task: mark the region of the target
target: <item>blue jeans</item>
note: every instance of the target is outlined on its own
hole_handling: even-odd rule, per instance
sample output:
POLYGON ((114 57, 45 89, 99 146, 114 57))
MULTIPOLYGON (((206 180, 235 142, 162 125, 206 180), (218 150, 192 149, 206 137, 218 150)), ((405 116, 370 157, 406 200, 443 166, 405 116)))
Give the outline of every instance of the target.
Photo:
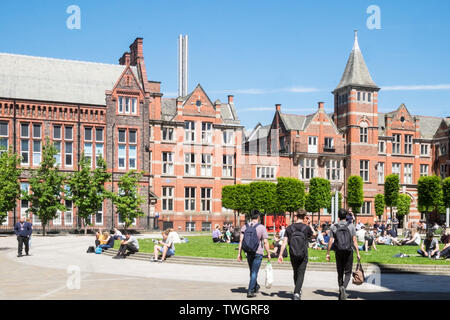
POLYGON ((249 266, 250 272, 250 280, 248 290, 248 292, 255 292, 257 285, 258 287, 257 278, 258 274, 261 264, 263 256, 262 254, 247 253, 247 261, 249 266))
POLYGON ((103 249, 107 249, 112 248, 110 245, 106 244, 103 244, 98 246, 103 249))

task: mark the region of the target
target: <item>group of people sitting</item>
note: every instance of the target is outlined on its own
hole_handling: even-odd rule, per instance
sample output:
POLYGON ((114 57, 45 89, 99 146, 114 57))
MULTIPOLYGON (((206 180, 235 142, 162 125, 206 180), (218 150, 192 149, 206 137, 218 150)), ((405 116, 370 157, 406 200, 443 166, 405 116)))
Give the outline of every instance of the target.
POLYGON ((217 224, 216 223, 215 228, 212 233, 212 239, 214 243, 238 243, 239 241, 239 229, 235 229, 231 223, 227 224, 224 224, 222 230, 221 230, 219 225, 217 224))

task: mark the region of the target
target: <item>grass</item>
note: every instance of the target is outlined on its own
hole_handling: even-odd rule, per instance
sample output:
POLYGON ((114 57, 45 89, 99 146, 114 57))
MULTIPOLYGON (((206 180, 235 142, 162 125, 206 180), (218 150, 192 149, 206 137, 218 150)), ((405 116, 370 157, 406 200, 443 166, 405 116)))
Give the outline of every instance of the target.
MULTIPOLYGON (((372 250, 367 252, 360 252, 363 263, 396 264, 416 264, 439 265, 450 265, 450 260, 434 260, 422 257, 417 254, 418 247, 412 246, 399 246, 377 245, 377 251, 372 250), (403 253, 412 256, 407 258, 394 258, 393 256, 399 253, 403 253)), ((213 243, 210 235, 206 236, 196 236, 188 237, 189 243, 175 244, 177 256, 202 257, 217 258, 236 259, 238 244, 217 243, 213 243)), ((326 250, 317 250, 309 249, 309 262, 326 262, 326 250)), ((151 239, 144 239, 139 240, 140 248, 140 252, 153 253, 154 244, 151 239)), ((331 262, 335 262, 334 253, 331 253, 331 262)), ((284 260, 289 262, 289 257, 284 260)))

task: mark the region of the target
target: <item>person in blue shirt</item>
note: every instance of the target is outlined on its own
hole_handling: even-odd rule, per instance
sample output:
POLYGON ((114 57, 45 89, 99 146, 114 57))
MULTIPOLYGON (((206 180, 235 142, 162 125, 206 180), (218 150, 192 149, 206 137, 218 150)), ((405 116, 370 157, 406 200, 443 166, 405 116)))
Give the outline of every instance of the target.
POLYGON ((23 246, 25 243, 25 252, 28 257, 29 253, 29 240, 31 236, 32 232, 32 227, 31 223, 27 222, 26 222, 24 217, 21 217, 19 221, 20 222, 17 222, 14 228, 15 233, 17 237, 18 243, 18 256, 16 257, 21 257, 23 256, 22 251, 23 253, 23 246))

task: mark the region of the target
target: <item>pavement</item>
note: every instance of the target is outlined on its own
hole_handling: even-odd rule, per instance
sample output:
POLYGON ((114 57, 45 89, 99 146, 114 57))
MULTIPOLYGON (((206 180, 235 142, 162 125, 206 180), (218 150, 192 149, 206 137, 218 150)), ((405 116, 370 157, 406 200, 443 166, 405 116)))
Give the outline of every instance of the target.
MULTIPOLYGON (((129 259, 117 260, 105 255, 87 254, 86 249, 94 243, 94 236, 74 235, 65 236, 33 236, 31 243, 30 256, 17 257, 17 241, 14 236, 0 237, 0 300, 16 299, 21 300, 61 299, 76 300, 81 299, 96 300, 126 299, 165 300, 246 300, 246 289, 249 279, 249 271, 244 261, 241 268, 167 263, 158 263, 129 259)), ((404 299, 425 300, 450 299, 450 276, 440 275, 394 274, 372 274, 368 271, 369 280, 361 286, 350 284, 348 290, 353 300, 404 299)), ((305 276, 302 298, 306 300, 337 300, 337 276, 335 272, 308 270, 305 276)), ((258 280, 262 288, 256 299, 267 300, 271 299, 282 300, 291 300, 293 286, 292 270, 274 269, 274 282, 270 290, 264 287, 264 263, 260 271, 258 280)))

